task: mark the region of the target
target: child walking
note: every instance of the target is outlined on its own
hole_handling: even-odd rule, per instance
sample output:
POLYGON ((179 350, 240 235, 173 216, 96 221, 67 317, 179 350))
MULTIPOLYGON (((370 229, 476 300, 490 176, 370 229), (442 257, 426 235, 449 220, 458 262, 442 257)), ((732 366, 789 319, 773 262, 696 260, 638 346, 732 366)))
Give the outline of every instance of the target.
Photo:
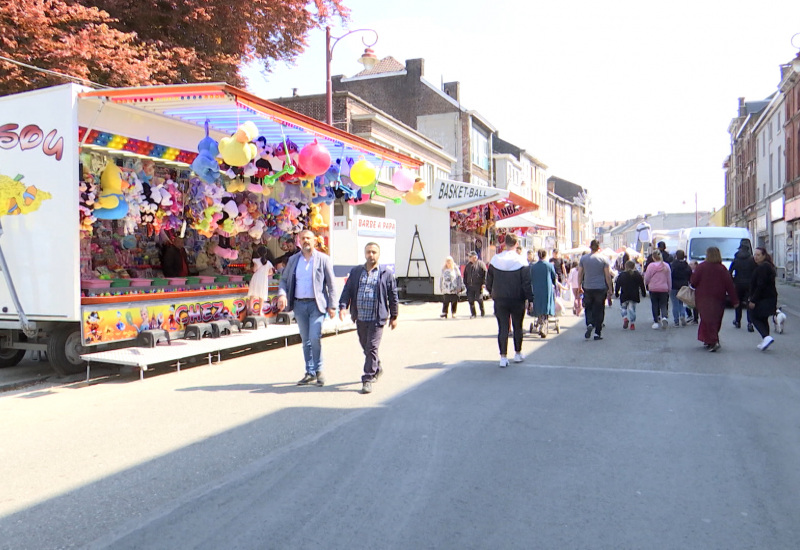
POLYGON ((640 301, 640 297, 646 296, 646 291, 643 277, 635 268, 635 263, 629 260, 625 264, 625 270, 618 275, 615 285, 615 296, 619 297, 620 301, 620 310, 623 321, 623 329, 635 330, 636 312, 636 306, 640 301))

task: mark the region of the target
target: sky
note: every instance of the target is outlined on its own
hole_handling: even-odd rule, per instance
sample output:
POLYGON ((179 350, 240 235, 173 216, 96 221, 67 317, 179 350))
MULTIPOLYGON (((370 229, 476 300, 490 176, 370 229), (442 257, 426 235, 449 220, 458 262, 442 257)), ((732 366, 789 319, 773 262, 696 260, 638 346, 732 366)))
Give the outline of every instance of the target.
MULTIPOLYGON (((577 0, 571 2, 502 0, 480 2, 473 0, 410 0, 394 3, 371 0, 343 0, 351 10, 349 23, 332 22, 334 37, 354 29, 371 28, 380 34, 373 48, 379 58, 391 56, 401 62, 419 57, 425 60, 424 78, 433 85, 454 81, 461 82, 461 103, 465 108, 477 111, 497 128, 500 137, 524 149, 548 165, 548 174, 572 181, 590 191, 595 220, 622 220, 651 212, 694 212, 696 199, 699 210, 717 209, 724 205, 724 159, 730 152, 729 123, 737 115, 738 97, 760 101, 778 90, 781 64, 791 62, 800 47, 800 18, 800 1, 768 0, 757 3, 734 0, 676 0, 659 4, 628 0, 604 2, 577 0)), ((309 34, 307 50, 290 65, 278 62, 269 74, 248 70, 249 90, 265 98, 290 96, 295 87, 300 95, 325 93, 325 32, 322 28, 309 34)), ((372 33, 354 34, 341 40, 333 49, 332 74, 351 76, 364 68, 357 61, 365 47, 360 38, 373 39, 372 33)))

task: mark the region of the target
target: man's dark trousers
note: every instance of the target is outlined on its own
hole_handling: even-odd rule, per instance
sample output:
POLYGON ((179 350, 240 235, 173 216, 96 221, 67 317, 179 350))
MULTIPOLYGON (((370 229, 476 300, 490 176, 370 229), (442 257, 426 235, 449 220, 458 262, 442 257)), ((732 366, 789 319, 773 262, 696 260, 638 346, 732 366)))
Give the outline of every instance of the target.
POLYGON ((378 349, 382 338, 383 326, 378 326, 376 321, 357 321, 356 324, 358 337, 365 356, 364 371, 362 378, 362 382, 373 381, 380 369, 380 361, 378 355, 378 349))
POLYGON ((525 300, 512 300, 496 299, 494 302, 494 309, 498 324, 498 340, 500 355, 507 356, 508 341, 510 324, 513 331, 514 351, 517 353, 521 352, 523 340, 523 332, 522 325, 525 313, 525 300))
POLYGON ((592 325, 596 334, 600 335, 603 327, 605 310, 605 304, 607 293, 607 289, 584 289, 584 302, 586 325, 592 325))
POLYGON ((468 286, 466 292, 471 314, 472 316, 476 316, 475 302, 477 302, 480 308, 481 316, 485 315, 484 305, 482 291, 482 286, 468 286))

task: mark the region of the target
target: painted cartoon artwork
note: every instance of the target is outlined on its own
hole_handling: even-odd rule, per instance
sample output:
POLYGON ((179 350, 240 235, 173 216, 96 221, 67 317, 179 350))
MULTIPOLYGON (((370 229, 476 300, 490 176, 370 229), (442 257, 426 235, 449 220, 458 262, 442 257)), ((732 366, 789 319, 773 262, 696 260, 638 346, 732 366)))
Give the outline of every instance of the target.
POLYGON ((22 181, 24 175, 18 175, 14 178, 0 174, 0 216, 9 215, 24 215, 32 212, 38 209, 44 200, 52 199, 51 193, 37 189, 34 185, 27 186, 22 181))

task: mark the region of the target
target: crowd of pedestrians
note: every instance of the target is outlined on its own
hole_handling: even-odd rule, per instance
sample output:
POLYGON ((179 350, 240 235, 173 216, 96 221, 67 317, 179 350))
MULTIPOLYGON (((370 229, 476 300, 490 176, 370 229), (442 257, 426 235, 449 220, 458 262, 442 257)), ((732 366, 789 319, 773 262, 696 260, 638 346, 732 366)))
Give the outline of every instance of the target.
MULTIPOLYGON (((637 306, 649 291, 654 329, 665 330, 669 325, 669 310, 672 306, 672 327, 680 327, 699 322, 697 337, 711 353, 722 349, 719 336, 726 304, 734 306, 734 326, 740 329, 744 310, 749 332, 757 331, 761 338, 758 349, 765 351, 775 342, 770 333, 770 319, 777 309, 776 269, 767 250, 760 247, 751 252, 749 240, 743 240, 730 268, 724 267, 718 247, 708 247, 704 263, 688 262, 683 249, 671 254, 662 241, 639 269, 634 259, 625 259, 614 281, 610 260, 600 252, 598 240, 591 241, 590 251, 576 262, 563 259, 555 249, 549 259, 545 249, 523 255, 516 236, 509 232, 504 236, 503 251, 494 255, 487 266, 475 252, 470 252, 463 270, 448 255, 441 272, 442 318, 455 317, 460 294, 466 292, 471 318, 485 315, 484 292, 491 296, 498 329, 497 341, 501 368, 509 365, 508 338, 513 338, 513 362, 522 362, 523 324, 526 311, 535 318, 540 329, 571 300, 573 315, 584 314, 586 339, 602 340, 605 326, 605 308, 617 297, 624 330, 636 330, 637 306), (693 289, 693 303, 685 304, 689 299, 680 294, 689 288, 693 289)), ((299 233, 300 247, 286 260, 275 301, 276 311, 292 311, 300 333, 305 374, 297 384, 325 386, 321 343, 322 323, 326 316, 344 319, 347 311, 355 325, 364 357, 362 393, 370 393, 383 372, 378 352, 384 327, 396 328, 399 308, 398 291, 393 273, 380 263, 380 246, 373 242, 364 246, 365 263, 351 269, 338 301, 334 295, 334 276, 330 257, 315 248, 316 236, 309 230, 299 233)))

